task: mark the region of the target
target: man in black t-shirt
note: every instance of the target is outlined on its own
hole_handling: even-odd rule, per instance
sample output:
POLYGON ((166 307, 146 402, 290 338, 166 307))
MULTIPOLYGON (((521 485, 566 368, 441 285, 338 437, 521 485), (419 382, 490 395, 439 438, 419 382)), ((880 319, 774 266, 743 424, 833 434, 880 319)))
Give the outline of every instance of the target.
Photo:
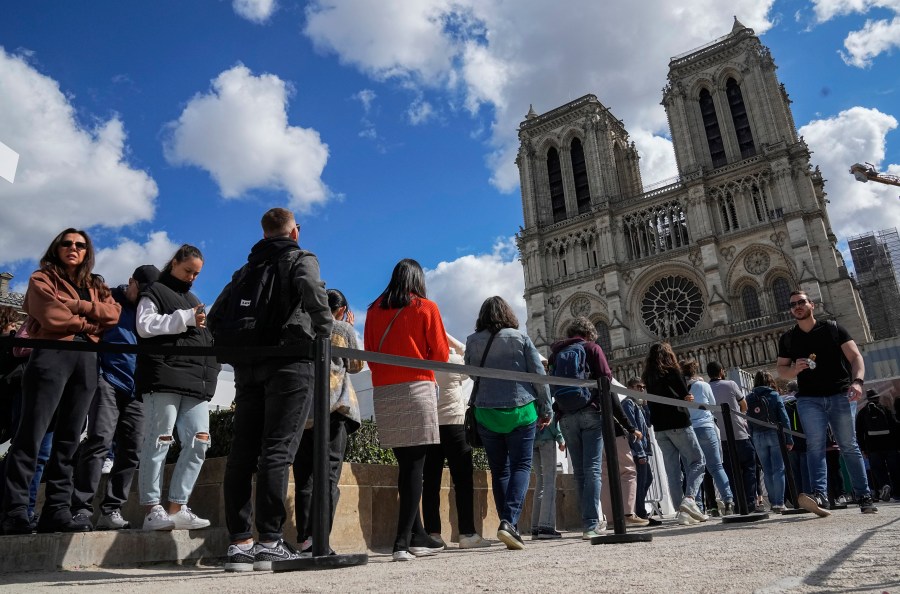
POLYGON ((828 515, 826 455, 826 432, 830 425, 847 467, 856 498, 863 513, 877 513, 867 480, 863 459, 856 439, 853 413, 856 408, 856 401, 862 396, 864 381, 864 366, 863 359, 855 343, 846 330, 833 321, 821 322, 814 319, 815 305, 804 291, 793 291, 790 297, 790 311, 798 324, 780 337, 777 364, 779 376, 786 379, 796 379, 798 383, 797 408, 807 441, 807 464, 813 493, 799 495, 799 504, 805 509, 821 516, 828 515))

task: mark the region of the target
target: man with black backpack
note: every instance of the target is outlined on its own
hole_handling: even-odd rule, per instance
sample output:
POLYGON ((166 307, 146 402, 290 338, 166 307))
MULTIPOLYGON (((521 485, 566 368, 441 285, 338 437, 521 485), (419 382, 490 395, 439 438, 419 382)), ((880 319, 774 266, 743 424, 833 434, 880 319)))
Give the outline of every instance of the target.
POLYGON ((797 408, 807 440, 807 462, 812 493, 800 495, 798 499, 801 507, 820 516, 828 515, 826 455, 826 432, 830 424, 846 465, 862 513, 877 513, 868 484, 862 456, 855 435, 853 414, 863 390, 865 369, 863 359, 856 344, 845 329, 833 321, 816 321, 814 317, 815 304, 805 291, 793 291, 790 296, 790 310, 797 324, 779 338, 777 366, 779 376, 788 380, 796 378, 798 383, 797 408))
MULTIPOLYGON (((603 445, 600 394, 598 390, 581 387, 551 385, 551 391, 554 401, 553 407, 565 439, 572 465, 581 512, 583 528, 582 538, 588 540, 604 532, 606 525, 600 513, 601 467, 603 445)), ((571 322, 566 331, 568 338, 552 344, 549 361, 550 375, 560 377, 601 380, 607 389, 612 378, 612 374, 605 356, 600 346, 594 341, 597 336, 593 324, 586 317, 577 317, 571 322)), ((622 428, 634 439, 641 440, 642 434, 634 428, 625 416, 618 397, 613 395, 614 416, 622 428)), ((627 513, 633 513, 636 485, 631 488, 629 501, 631 508, 627 513)), ((630 458, 630 451, 626 442, 623 454, 630 458)), ((630 465, 635 478, 634 461, 630 465)))
POLYGON ((316 256, 298 247, 299 229, 292 212, 282 208, 272 208, 261 219, 264 238, 253 246, 246 264, 235 273, 210 310, 207 321, 218 346, 289 346, 305 352, 300 356, 260 358, 252 355, 219 359, 234 366, 236 388, 233 439, 223 482, 226 520, 231 542, 227 552, 226 571, 269 570, 273 561, 296 559, 300 554, 281 537, 286 514, 284 498, 287 490, 288 468, 294 459, 302 431, 312 406, 313 373, 313 347, 315 339, 330 337, 333 321, 316 256), (251 529, 251 514, 254 510, 259 542, 254 544, 251 529), (257 474, 255 505, 251 505, 252 476, 257 474))
POLYGON ((897 449, 898 425, 891 412, 878 402, 879 397, 875 390, 869 389, 867 393, 867 404, 858 411, 856 419, 856 433, 860 448, 867 457, 873 477, 879 485, 879 493, 881 501, 889 501, 892 492, 896 498, 900 493, 900 453, 897 449))

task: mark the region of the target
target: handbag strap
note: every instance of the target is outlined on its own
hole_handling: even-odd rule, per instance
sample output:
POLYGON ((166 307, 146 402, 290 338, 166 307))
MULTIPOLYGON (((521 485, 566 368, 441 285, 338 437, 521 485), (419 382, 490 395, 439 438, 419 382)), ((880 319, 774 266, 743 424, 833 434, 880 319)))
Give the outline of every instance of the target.
POLYGON ((381 348, 385 339, 389 332, 394 322, 406 306, 402 306, 397 312, 391 320, 387 326, 379 343, 377 351, 381 353, 381 348))
MULTIPOLYGON (((491 334, 484 351, 480 365, 480 367, 484 367, 486 359, 488 353, 492 343, 497 333, 496 332, 491 334)), ((473 383, 473 387, 468 404, 469 408, 474 405, 474 401, 479 383, 480 379, 480 376, 476 376, 473 383)))

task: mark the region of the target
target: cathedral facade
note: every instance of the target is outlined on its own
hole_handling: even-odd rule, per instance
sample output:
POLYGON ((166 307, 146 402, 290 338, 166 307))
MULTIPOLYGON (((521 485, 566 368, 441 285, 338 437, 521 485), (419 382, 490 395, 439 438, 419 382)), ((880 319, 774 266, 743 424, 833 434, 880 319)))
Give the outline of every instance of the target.
POLYGON ((544 354, 576 315, 592 319, 615 376, 622 381, 640 373, 650 343, 668 340, 679 355, 697 358, 703 370, 710 359, 747 370, 774 368, 778 336, 793 323, 788 307, 789 293, 800 286, 820 305, 816 317, 837 319, 861 345, 871 340, 860 298, 850 278, 829 221, 822 175, 810 165, 810 151, 796 130, 787 93, 777 79, 774 59, 752 30, 736 21, 730 34, 672 60, 661 101, 667 112, 678 171, 676 178, 645 188, 639 169, 639 155, 624 126, 594 95, 588 95, 540 115, 531 110, 519 127, 518 160, 525 223, 516 238, 524 271, 529 335, 544 354))

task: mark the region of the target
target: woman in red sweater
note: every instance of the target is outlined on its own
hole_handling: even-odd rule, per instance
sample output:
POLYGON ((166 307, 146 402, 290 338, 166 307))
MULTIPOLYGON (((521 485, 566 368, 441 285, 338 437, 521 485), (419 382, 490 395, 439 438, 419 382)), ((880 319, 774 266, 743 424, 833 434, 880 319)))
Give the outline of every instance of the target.
MULTIPOLYGON (((409 561, 418 556, 433 555, 443 549, 442 543, 426 534, 419 509, 422 494, 424 462, 428 445, 440 443, 437 409, 438 393, 433 371, 370 363, 375 414, 381 446, 392 448, 399 465, 399 508, 397 534, 393 549, 393 561, 409 561)), ((424 272, 416 260, 404 259, 395 266, 389 284, 379 297, 369 306, 364 331, 365 350, 414 358, 446 362, 449 354, 449 347, 440 313, 435 303, 426 299, 424 272)))

